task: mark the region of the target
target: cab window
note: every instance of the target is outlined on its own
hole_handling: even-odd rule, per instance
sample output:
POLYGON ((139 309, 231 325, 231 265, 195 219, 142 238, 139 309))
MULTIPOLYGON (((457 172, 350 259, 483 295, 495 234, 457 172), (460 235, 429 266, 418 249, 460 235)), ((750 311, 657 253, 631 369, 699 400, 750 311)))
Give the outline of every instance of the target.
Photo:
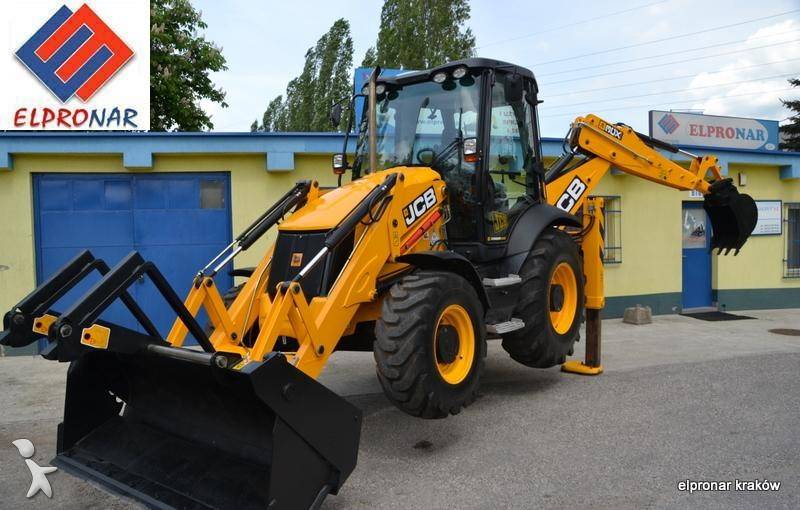
POLYGON ((504 241, 507 237, 509 227, 517 214, 527 207, 525 196, 531 192, 526 191, 527 173, 532 171, 535 159, 532 142, 533 124, 533 109, 525 96, 527 91, 523 93, 521 100, 512 103, 507 97, 507 82, 510 78, 505 74, 498 74, 492 90, 490 125, 490 145, 488 155, 485 161, 486 204, 485 213, 485 232, 487 241, 504 241))

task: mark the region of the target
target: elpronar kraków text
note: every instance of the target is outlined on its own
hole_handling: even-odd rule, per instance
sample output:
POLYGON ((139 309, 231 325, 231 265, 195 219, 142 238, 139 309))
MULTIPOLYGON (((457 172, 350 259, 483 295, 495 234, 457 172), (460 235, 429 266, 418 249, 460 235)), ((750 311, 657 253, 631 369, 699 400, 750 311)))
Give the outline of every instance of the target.
POLYGON ((782 481, 772 481, 765 479, 761 480, 757 479, 753 480, 723 480, 719 481, 705 480, 687 480, 678 481, 677 487, 679 491, 692 493, 697 492, 724 492, 728 491, 747 492, 768 492, 780 490, 782 481))

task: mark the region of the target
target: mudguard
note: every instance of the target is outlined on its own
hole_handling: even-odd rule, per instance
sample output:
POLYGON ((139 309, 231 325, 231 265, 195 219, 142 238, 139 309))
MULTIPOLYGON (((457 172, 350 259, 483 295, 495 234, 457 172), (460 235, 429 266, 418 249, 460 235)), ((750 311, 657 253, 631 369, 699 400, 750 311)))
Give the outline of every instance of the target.
POLYGON ((453 251, 424 251, 403 255, 396 258, 397 262, 406 263, 424 269, 450 271, 460 275, 472 284, 486 309, 490 308, 490 302, 480 277, 474 265, 467 259, 463 256, 453 251))
POLYGON ((508 274, 518 274, 534 243, 545 229, 550 226, 567 226, 581 228, 582 224, 578 217, 546 203, 539 203, 531 206, 522 213, 516 222, 512 225, 507 244, 506 253, 502 264, 504 272, 508 274))

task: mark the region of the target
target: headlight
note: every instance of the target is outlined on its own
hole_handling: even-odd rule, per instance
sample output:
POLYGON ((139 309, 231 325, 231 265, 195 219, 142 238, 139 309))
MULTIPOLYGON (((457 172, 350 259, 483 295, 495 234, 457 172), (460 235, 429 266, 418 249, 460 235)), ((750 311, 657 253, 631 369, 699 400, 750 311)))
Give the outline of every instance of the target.
POLYGON ((440 84, 446 81, 448 75, 444 72, 438 72, 433 76, 432 80, 436 83, 440 84))
POLYGON ((341 175, 348 169, 348 165, 347 160, 345 154, 340 153, 338 154, 334 154, 332 160, 332 167, 334 175, 341 175))
POLYGON ((366 85, 362 88, 361 93, 366 96, 367 94, 368 96, 369 91, 369 87, 370 86, 366 85))
POLYGON ((466 138, 463 142, 463 148, 464 160, 469 163, 473 163, 477 162, 480 158, 478 147, 477 140, 476 138, 466 138))
POLYGON ((386 88, 385 84, 378 84, 376 87, 376 94, 379 95, 383 94, 385 92, 386 88))
POLYGON ((452 73, 453 78, 458 79, 460 79, 464 77, 467 73, 468 69, 465 67, 457 67, 452 73))

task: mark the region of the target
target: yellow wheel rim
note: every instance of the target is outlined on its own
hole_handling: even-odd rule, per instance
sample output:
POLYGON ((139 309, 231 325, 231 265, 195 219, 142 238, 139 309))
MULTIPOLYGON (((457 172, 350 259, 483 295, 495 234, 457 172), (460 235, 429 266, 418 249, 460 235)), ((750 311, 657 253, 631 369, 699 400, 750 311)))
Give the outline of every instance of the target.
POLYGON ((464 307, 453 304, 446 307, 440 315, 434 334, 434 353, 438 372, 444 381, 452 385, 458 384, 465 380, 471 371, 475 355, 475 333, 470 315, 464 307), (452 343, 457 341, 457 347, 452 343), (449 345, 444 345, 445 340, 449 345))
POLYGON ((552 275, 548 291, 548 306, 551 324, 554 330, 559 334, 564 334, 568 332, 572 326, 574 322, 577 310, 578 292, 576 276, 571 266, 567 262, 562 262, 555 269, 552 275))

